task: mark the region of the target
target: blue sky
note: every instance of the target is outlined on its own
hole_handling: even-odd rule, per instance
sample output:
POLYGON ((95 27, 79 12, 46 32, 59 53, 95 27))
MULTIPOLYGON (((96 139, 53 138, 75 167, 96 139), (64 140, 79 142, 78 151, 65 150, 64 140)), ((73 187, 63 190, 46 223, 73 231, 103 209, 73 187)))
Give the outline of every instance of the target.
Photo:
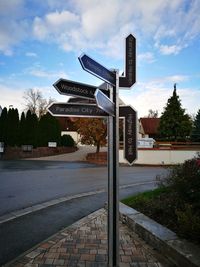
POLYGON ((59 77, 98 86, 103 82, 83 70, 78 60, 78 56, 84 52, 100 63, 109 68, 119 69, 120 73, 124 70, 124 55, 125 37, 131 33, 136 37, 137 45, 137 83, 129 90, 120 89, 120 98, 128 105, 132 105, 138 112, 139 117, 148 115, 148 109, 158 110, 160 116, 168 98, 172 95, 174 83, 177 83, 177 92, 180 97, 183 108, 190 114, 195 114, 200 108, 200 18, 199 14, 200 0, 139 0, 61 0, 8 0, 10 1, 0 0, 0 103, 1 107, 12 105, 22 111, 24 107, 23 93, 31 88, 41 91, 46 99, 50 97, 63 102, 67 101, 67 97, 59 95, 52 85, 59 77))

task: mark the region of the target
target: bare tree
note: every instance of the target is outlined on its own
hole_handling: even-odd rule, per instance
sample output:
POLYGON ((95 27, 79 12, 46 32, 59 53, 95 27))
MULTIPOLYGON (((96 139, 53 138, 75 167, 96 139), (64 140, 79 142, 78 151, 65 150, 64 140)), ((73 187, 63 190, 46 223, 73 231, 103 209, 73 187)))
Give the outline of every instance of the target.
POLYGON ((148 119, 149 118, 157 118, 158 116, 158 110, 155 110, 155 111, 151 109, 149 109, 148 119))
POLYGON ((33 113, 36 114, 39 118, 43 115, 46 114, 48 105, 55 101, 54 99, 50 98, 48 100, 44 98, 41 92, 41 91, 33 89, 28 89, 28 90, 24 92, 24 96, 23 97, 25 101, 25 107, 26 105, 25 111, 30 110, 32 114, 33 113))
POLYGON ((45 114, 47 113, 47 108, 52 102, 56 102, 54 101, 56 100, 50 97, 49 99, 45 99, 43 98, 39 100, 38 105, 38 114, 39 118, 45 114))

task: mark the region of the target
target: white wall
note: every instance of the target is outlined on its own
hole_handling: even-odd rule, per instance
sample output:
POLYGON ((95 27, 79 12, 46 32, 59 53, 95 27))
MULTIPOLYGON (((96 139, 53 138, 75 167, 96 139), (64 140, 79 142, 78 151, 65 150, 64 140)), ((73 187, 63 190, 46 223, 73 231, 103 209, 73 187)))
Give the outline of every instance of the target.
MULTIPOLYGON (((149 165, 164 164, 168 165, 172 164, 183 163, 185 160, 190 159, 197 155, 197 152, 200 152, 200 150, 198 151, 184 150, 160 150, 157 149, 153 150, 138 150, 138 159, 133 163, 138 164, 151 164, 149 165)), ((124 151, 120 149, 119 154, 119 162, 122 163, 127 163, 127 162, 124 158, 124 151)))

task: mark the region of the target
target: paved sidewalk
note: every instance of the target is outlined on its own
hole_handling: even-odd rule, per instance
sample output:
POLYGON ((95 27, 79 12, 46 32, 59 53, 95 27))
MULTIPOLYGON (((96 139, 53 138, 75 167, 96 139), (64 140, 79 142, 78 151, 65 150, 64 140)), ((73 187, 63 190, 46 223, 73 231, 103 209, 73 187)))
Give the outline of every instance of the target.
MULTIPOLYGON (((105 209, 100 209, 63 230, 26 253, 11 263, 4 266, 9 267, 56 267, 67 266, 71 267, 76 266, 96 267, 107 266, 107 217, 105 209)), ((120 267, 127 267, 131 266, 136 267, 171 267, 164 258, 155 251, 136 235, 132 232, 124 225, 120 222, 120 267)))

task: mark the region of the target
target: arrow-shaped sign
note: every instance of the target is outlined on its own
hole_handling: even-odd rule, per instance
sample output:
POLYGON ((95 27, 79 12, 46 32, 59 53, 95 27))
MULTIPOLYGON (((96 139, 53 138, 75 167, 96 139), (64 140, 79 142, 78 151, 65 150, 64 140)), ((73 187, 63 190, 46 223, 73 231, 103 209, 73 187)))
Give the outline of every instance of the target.
POLYGON ((125 59, 125 77, 119 77, 119 87, 121 87, 130 88, 136 81, 136 39, 131 33, 126 39, 125 59))
MULTIPOLYGON (((97 88, 97 87, 90 85, 73 81, 64 79, 60 79, 53 84, 53 85, 60 94, 73 96, 77 96, 90 99, 95 99, 95 97, 94 95, 97 88)), ((101 89, 105 95, 109 96, 109 90, 103 89, 101 89)))
POLYGON ((54 102, 56 103, 53 103, 47 108, 50 114, 57 117, 101 117, 106 117, 109 115, 101 109, 96 106, 97 105, 89 104, 84 104, 60 103, 54 102))
POLYGON ((95 97, 96 101, 98 107, 106 112, 112 116, 114 116, 114 103, 102 92, 98 89, 97 89, 95 93, 95 97))
POLYGON ((119 117, 124 117, 125 122, 124 137, 124 143, 125 147, 124 149, 125 155, 125 159, 129 162, 130 166, 137 158, 137 114, 135 110, 130 106, 120 106, 119 109, 119 117))
POLYGON ((114 87, 116 82, 116 77, 115 73, 109 70, 91 58, 85 54, 82 54, 79 58, 79 60, 83 69, 88 72, 96 76, 104 81, 113 85, 114 87))

